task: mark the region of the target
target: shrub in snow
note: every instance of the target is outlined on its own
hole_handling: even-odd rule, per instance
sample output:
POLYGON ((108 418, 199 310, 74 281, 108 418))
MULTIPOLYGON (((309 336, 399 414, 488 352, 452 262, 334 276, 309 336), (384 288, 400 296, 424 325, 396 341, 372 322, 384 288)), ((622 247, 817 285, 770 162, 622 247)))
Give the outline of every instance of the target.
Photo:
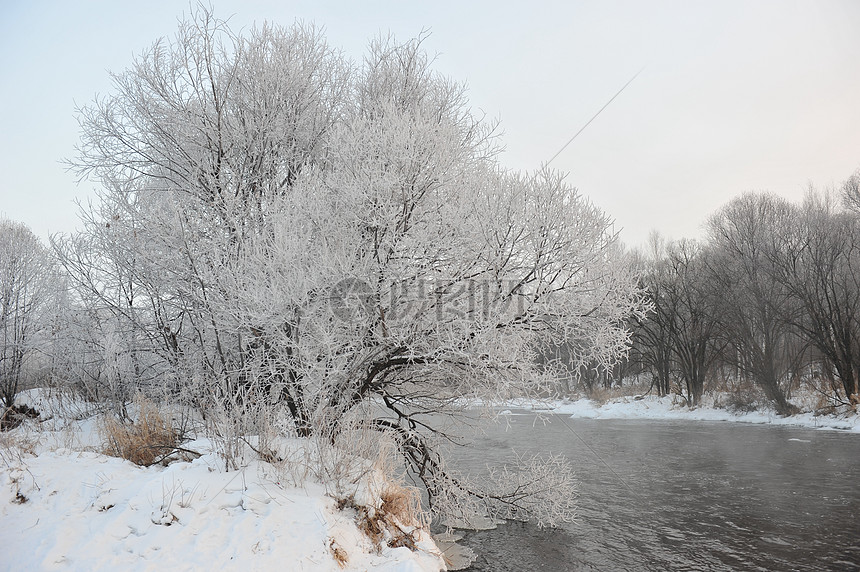
POLYGON ((105 452, 128 460, 138 465, 147 466, 163 462, 176 452, 180 439, 169 418, 164 416, 152 402, 139 395, 135 398, 136 419, 131 422, 119 420, 113 417, 104 417, 102 430, 106 443, 105 452))

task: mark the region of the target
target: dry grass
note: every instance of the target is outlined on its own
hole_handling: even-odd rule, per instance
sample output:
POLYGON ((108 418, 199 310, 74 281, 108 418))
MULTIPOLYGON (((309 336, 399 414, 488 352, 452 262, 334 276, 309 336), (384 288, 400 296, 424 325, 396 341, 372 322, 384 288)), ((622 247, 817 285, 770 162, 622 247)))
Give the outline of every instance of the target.
POLYGON ((22 461, 25 456, 37 457, 37 447, 39 443, 38 434, 30 432, 25 433, 17 432, 0 432, 0 460, 4 461, 7 466, 14 460, 22 461))
POLYGON ((744 388, 731 393, 726 396, 722 405, 731 412, 736 413, 749 413, 759 410, 762 404, 759 396, 753 388, 748 389, 744 388))
POLYGON ((34 419, 39 417, 40 413, 33 408, 27 405, 16 405, 12 407, 5 408, 0 419, 0 431, 9 431, 21 425, 25 419, 29 418, 34 419))
POLYGON ((421 501, 419 491, 414 488, 391 484, 381 493, 382 503, 378 512, 382 514, 383 521, 387 524, 389 531, 394 533, 387 544, 391 547, 405 546, 416 551, 414 532, 427 526, 425 513, 421 510, 421 501))
POLYGON ((348 562, 348 555, 346 551, 341 547, 337 543, 334 539, 331 539, 329 543, 329 549, 333 557, 337 563, 341 568, 345 567, 348 562))
POLYGON ((179 438, 169 419, 164 417, 152 402, 138 395, 135 399, 135 404, 138 411, 137 419, 133 423, 123 422, 110 417, 105 420, 102 429, 106 442, 105 453, 123 458, 142 466, 150 466, 166 460, 178 448, 179 438))
POLYGON ((649 389, 648 385, 628 383, 624 385, 607 388, 602 385, 596 385, 591 391, 586 394, 589 399, 602 404, 612 399, 623 397, 633 397, 647 393, 649 389))
POLYGON ((358 527, 372 542, 378 551, 385 544, 391 548, 405 547, 415 551, 418 540, 416 533, 427 525, 425 514, 421 509, 419 493, 416 489, 389 482, 380 494, 381 504, 376 508, 357 504, 352 496, 340 499, 337 505, 339 510, 352 509, 356 510, 356 522, 358 527))

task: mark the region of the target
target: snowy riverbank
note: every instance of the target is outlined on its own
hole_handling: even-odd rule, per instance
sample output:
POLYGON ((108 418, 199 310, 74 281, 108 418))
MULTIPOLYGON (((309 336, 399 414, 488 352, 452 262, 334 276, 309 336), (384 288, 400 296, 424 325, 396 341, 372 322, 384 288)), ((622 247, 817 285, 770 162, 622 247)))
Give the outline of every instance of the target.
MULTIPOLYGON (((103 454, 103 438, 99 434, 97 417, 82 416, 65 405, 65 415, 41 421, 31 420, 15 430, 0 433, 0 542, 4 549, 4 562, 19 570, 279 570, 283 569, 316 571, 377 570, 392 572, 419 572, 440 570, 442 562, 438 547, 424 530, 415 530, 415 550, 372 541, 361 527, 361 516, 352 503, 342 503, 343 492, 336 494, 309 475, 262 461, 249 450, 239 470, 226 471, 217 445, 204 437, 184 444, 182 448, 199 453, 163 466, 141 467, 128 461, 103 454)), ((720 406, 726 396, 706 396, 701 406, 690 409, 672 397, 618 396, 599 403, 588 399, 510 402, 511 412, 523 408, 580 418, 716 421, 800 426, 860 433, 860 418, 856 414, 836 416, 805 413, 783 418, 766 409, 742 412, 720 406)), ((379 506, 383 484, 365 476, 351 496, 366 506, 379 506)), ((301 439, 288 444, 295 459, 306 457, 301 439)), ((43 411, 51 404, 34 396, 27 401, 43 411)))
MULTIPOLYGON (((422 572, 442 569, 442 561, 435 543, 424 530, 414 530, 415 550, 374 542, 360 528, 360 507, 339 505, 332 492, 309 476, 296 484, 296 472, 287 475, 282 467, 248 457, 239 470, 225 471, 224 462, 211 440, 197 439, 182 446, 201 455, 164 466, 141 467, 123 459, 103 455, 95 418, 59 423, 56 419, 38 424, 33 421, 0 435, 0 540, 4 563, 14 570, 299 570, 315 571, 374 570, 393 572, 422 572)), ((379 506, 381 493, 370 472, 355 488, 354 499, 379 506)), ((296 439, 292 452, 300 459, 302 445, 296 439)))
POLYGON ((842 430, 860 433, 860 415, 854 414, 832 415, 817 415, 807 412, 785 417, 777 415, 775 411, 764 407, 754 411, 739 411, 719 405, 725 402, 725 396, 718 396, 705 395, 699 407, 690 408, 678 402, 678 398, 671 396, 660 397, 654 396, 619 396, 600 402, 585 398, 573 400, 555 400, 539 402, 521 401, 511 401, 511 407, 519 407, 579 418, 598 419, 646 419, 716 421, 799 426, 820 429, 842 430))

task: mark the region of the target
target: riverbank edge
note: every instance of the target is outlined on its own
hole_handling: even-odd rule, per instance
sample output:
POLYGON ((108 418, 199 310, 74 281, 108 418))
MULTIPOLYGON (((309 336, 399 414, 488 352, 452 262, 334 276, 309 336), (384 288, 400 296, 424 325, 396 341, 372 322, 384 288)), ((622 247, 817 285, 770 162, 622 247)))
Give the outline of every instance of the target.
POLYGON ((273 463, 258 458, 252 436, 237 469, 226 470, 221 445, 202 435, 182 445, 189 457, 144 467, 106 453, 103 415, 91 412, 90 404, 69 400, 61 403, 56 395, 38 390, 22 391, 15 403, 36 408, 38 416, 0 434, 0 536, 6 549, 4 560, 21 569, 151 570, 153 566, 179 570, 275 570, 290 562, 293 569, 327 572, 374 570, 389 572, 433 572, 446 569, 446 556, 426 529, 397 521, 401 531, 410 533, 411 543, 389 545, 383 529, 374 539, 362 527, 362 516, 379 509, 392 484, 376 466, 368 466, 360 474, 345 477, 352 486, 349 491, 337 491, 334 481, 319 481, 302 462, 312 458, 311 444, 301 439, 284 439, 285 461, 273 463))
POLYGON ((584 397, 560 399, 515 399, 507 401, 499 408, 501 413, 514 409, 523 409, 584 419, 622 419, 711 421, 793 426, 815 429, 843 431, 860 434, 860 415, 853 412, 837 414, 817 414, 808 410, 789 416, 780 416, 771 408, 760 406, 755 411, 739 411, 720 404, 727 402, 725 394, 715 394, 703 397, 699 406, 689 407, 674 396, 635 395, 614 397, 599 401, 584 397))

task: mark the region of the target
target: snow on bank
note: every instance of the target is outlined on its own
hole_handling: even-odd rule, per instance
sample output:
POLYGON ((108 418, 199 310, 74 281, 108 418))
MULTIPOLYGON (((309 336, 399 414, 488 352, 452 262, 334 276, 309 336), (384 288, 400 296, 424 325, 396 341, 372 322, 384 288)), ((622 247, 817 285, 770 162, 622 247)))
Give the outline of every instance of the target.
POLYGON ((575 401, 563 400, 544 402, 516 402, 516 406, 558 414, 569 415, 574 418, 599 419, 632 419, 726 421, 761 424, 787 425, 814 428, 843 430, 860 433, 860 417, 856 414, 841 416, 802 413, 786 417, 779 416, 772 410, 745 412, 735 412, 726 408, 714 407, 714 398, 706 396, 701 406, 693 408, 677 403, 672 396, 661 397, 653 396, 626 396, 614 398, 602 403, 583 398, 575 401))
POLYGON ((127 461, 88 450, 86 422, 78 425, 75 438, 20 428, 0 436, 0 544, 3 548, 3 563, 16 570, 301 570, 313 571, 376 570, 391 572, 422 572, 443 569, 436 546, 426 533, 418 532, 417 552, 405 547, 377 549, 368 537, 358 529, 352 509, 340 510, 321 484, 306 481, 299 488, 283 482, 270 464, 254 461, 237 471, 224 472, 224 463, 208 440, 201 439, 183 446, 204 454, 195 460, 174 462, 166 467, 142 468, 127 461), (342 567, 334 558, 336 550, 349 559, 342 567), (72 449, 62 443, 76 443, 72 449))

